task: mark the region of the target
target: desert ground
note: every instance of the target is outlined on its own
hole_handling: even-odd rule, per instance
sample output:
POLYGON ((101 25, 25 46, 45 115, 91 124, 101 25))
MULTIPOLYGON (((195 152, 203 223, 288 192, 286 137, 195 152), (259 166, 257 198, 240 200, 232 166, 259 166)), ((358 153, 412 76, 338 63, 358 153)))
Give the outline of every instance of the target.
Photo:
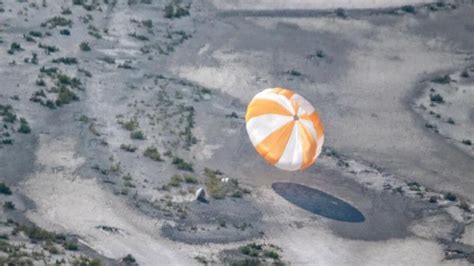
POLYGON ((474 1, 323 0, 237 0, 168 0, 0 0, 0 204, 0 265, 446 265, 474 265, 474 5, 474 1), (257 154, 248 137, 244 118, 248 102, 261 90, 277 86, 293 89, 314 104, 325 126, 325 144, 317 163, 304 171, 286 172, 268 164, 257 154), (196 190, 205 190, 205 199, 196 200, 196 190))

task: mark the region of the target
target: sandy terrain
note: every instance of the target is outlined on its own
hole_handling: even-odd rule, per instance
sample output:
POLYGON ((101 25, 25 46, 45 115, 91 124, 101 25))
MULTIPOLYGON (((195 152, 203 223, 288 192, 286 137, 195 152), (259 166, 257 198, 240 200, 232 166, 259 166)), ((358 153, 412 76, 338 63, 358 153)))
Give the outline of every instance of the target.
MULTIPOLYGON (((1 221, 8 219, 54 231, 80 243, 57 259, 83 255, 101 260, 103 264, 180 265, 217 264, 248 261, 302 265, 466 265, 474 263, 473 223, 474 217, 473 147, 466 140, 474 141, 472 100, 473 4, 465 0, 439 4, 428 1, 246 1, 148 1, 144 0, 88 1, 77 6, 66 0, 54 4, 31 0, 0 3, 0 63, 1 103, 0 181, 5 183, 0 199, 4 207, 1 221), (277 85, 294 89, 311 101, 320 113, 326 129, 325 148, 316 165, 303 172, 287 173, 268 165, 255 153, 245 130, 244 114, 247 103, 259 90, 277 85), (283 185, 275 192, 271 186, 276 182, 291 182, 308 187, 309 198, 318 206, 299 207, 284 199, 299 196, 283 185), (330 204, 362 215, 364 219, 340 221, 330 212, 313 211, 330 204), (207 202, 194 201, 197 188, 205 188, 207 202)), ((47 241, 36 240, 36 246, 47 247, 47 241)), ((12 253, 0 253, 0 258, 13 257, 12 253)), ((1 223, 0 231, 12 227, 1 223)))

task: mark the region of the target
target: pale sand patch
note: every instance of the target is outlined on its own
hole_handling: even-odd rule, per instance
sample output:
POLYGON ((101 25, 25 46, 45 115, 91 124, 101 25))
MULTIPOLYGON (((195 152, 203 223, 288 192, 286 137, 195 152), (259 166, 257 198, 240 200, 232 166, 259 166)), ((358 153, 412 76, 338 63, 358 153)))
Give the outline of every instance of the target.
POLYGON ((447 214, 437 214, 439 215, 430 216, 414 222, 414 224, 410 227, 410 231, 416 235, 423 238, 435 240, 440 238, 445 239, 449 239, 451 234, 455 229, 455 225, 452 221, 454 220, 447 214))
POLYGON ((465 227, 465 229, 464 233, 460 239, 459 241, 467 245, 469 245, 474 246, 474 223, 471 224, 465 227))
POLYGON ((128 254, 132 254, 141 265, 154 265, 158 262, 170 265, 188 265, 194 262, 191 258, 186 257, 182 249, 170 241, 157 237, 161 224, 159 220, 150 219, 134 212, 110 193, 104 191, 100 188, 95 179, 85 179, 75 174, 76 169, 84 163, 84 158, 76 156, 74 151, 76 143, 72 138, 54 139, 41 134, 39 149, 37 153, 37 163, 41 170, 34 174, 23 185, 28 195, 36 204, 37 208, 28 212, 27 216, 33 221, 42 227, 78 235, 83 242, 105 256, 118 259, 128 254), (118 234, 107 233, 96 228, 100 224, 120 228, 122 233, 118 234))
POLYGON ((275 244, 283 249, 283 257, 295 265, 469 265, 460 261, 444 261, 444 253, 441 245, 434 240, 426 240, 415 237, 410 237, 403 239, 394 239, 383 241, 365 241, 344 239, 334 235, 321 220, 312 219, 308 213, 291 205, 269 189, 260 189, 257 193, 258 200, 266 206, 264 221, 271 224, 266 241, 275 244))
POLYGON ((290 0, 292 1, 284 0, 213 0, 214 5, 218 8, 226 10, 243 10, 248 9, 252 10, 279 9, 334 9, 338 8, 355 9, 383 8, 400 6, 412 4, 411 5, 426 3, 437 2, 432 0, 353 0, 334 0, 330 1, 324 0, 290 0))

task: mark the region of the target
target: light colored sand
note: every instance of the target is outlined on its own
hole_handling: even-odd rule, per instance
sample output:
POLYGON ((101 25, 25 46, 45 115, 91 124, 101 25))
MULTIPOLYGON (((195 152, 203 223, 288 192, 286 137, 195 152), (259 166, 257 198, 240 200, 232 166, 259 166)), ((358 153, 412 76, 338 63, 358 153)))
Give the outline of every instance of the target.
POLYGON ((35 201, 37 208, 27 214, 34 222, 43 227, 79 235, 83 242, 105 256, 118 259, 128 254, 132 254, 141 265, 154 265, 158 262, 169 265, 188 265, 195 262, 190 258, 186 257, 179 248, 170 241, 155 237, 160 228, 160 221, 147 218, 131 210, 115 197, 104 191, 99 187, 95 179, 86 179, 75 174, 76 169, 84 162, 83 158, 75 156, 74 151, 76 143, 73 139, 52 139, 42 134, 40 138, 40 147, 37 154, 37 163, 42 169, 25 182, 24 187, 30 198, 35 201), (123 233, 115 234, 102 231, 95 227, 99 225, 105 225, 120 228, 123 233))
POLYGON ((465 229, 464 233, 461 238, 460 241, 461 242, 468 245, 474 246, 474 223, 471 224, 465 227, 465 229))
POLYGON ((456 261, 444 261, 444 256, 442 248, 435 240, 425 240, 415 237, 410 237, 403 239, 396 239, 384 241, 363 241, 342 239, 332 234, 322 222, 312 220, 310 215, 287 202, 277 195, 270 189, 261 189, 259 196, 260 202, 265 202, 268 211, 264 218, 266 222, 272 224, 269 241, 283 248, 284 257, 296 265, 469 265, 456 261), (301 226, 296 226, 297 222, 301 226))
MULTIPOLYGON (((464 63, 464 56, 452 53, 452 46, 447 40, 423 37, 410 31, 420 23, 412 17, 406 16, 391 24, 379 25, 357 20, 348 22, 327 18, 295 19, 268 18, 246 19, 270 31, 266 32, 245 24, 238 24, 240 34, 235 34, 221 46, 211 44, 206 57, 198 56, 174 69, 178 75, 209 87, 219 89, 245 102, 262 89, 276 85, 289 84, 313 103, 321 114, 326 130, 326 144, 341 152, 361 157, 380 166, 401 177, 418 182, 433 189, 451 191, 473 200, 474 185, 468 177, 474 170, 472 160, 446 142, 433 138, 421 122, 417 121, 407 101, 419 80, 425 74, 458 67, 464 63), (340 51, 344 57, 329 53, 328 57, 335 57, 334 61, 320 66, 309 65, 307 57, 316 49, 340 51), (308 40, 314 34, 325 38, 334 34, 336 42, 332 44, 308 43, 306 47, 295 43, 308 40), (298 69, 306 76, 294 78, 293 82, 286 81, 289 77, 281 74, 289 69, 298 69), (282 23, 295 25, 290 32, 287 25, 280 29, 282 23), (333 70, 326 76, 320 75, 329 68, 333 70), (290 34, 300 30, 302 38, 290 34), (296 45, 282 48, 277 45, 287 45, 292 43, 296 45), (277 43, 266 46, 260 43, 277 43), (255 35, 246 33, 255 30, 255 35), (259 47, 252 50, 248 47, 259 47)), ((219 43, 217 34, 215 41, 219 43)))
POLYGON ((324 0, 290 0, 292 1, 284 0, 213 0, 214 5, 220 9, 228 10, 251 9, 261 10, 264 9, 333 9, 338 8, 355 9, 378 8, 382 8, 406 5, 410 4, 413 5, 422 3, 437 2, 430 0, 334 0, 330 1, 324 0))

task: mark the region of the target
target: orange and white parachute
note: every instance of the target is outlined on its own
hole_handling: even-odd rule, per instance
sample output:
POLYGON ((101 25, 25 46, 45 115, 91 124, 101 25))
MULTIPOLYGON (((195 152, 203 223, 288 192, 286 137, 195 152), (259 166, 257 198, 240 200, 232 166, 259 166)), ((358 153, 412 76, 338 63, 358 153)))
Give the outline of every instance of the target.
POLYGON ((281 88, 271 88, 264 90, 256 95, 248 105, 246 116, 246 126, 248 134, 252 143, 260 155, 271 164, 281 169, 292 171, 305 169, 314 163, 321 151, 324 139, 324 132, 322 123, 313 106, 306 99, 290 90, 281 88))

